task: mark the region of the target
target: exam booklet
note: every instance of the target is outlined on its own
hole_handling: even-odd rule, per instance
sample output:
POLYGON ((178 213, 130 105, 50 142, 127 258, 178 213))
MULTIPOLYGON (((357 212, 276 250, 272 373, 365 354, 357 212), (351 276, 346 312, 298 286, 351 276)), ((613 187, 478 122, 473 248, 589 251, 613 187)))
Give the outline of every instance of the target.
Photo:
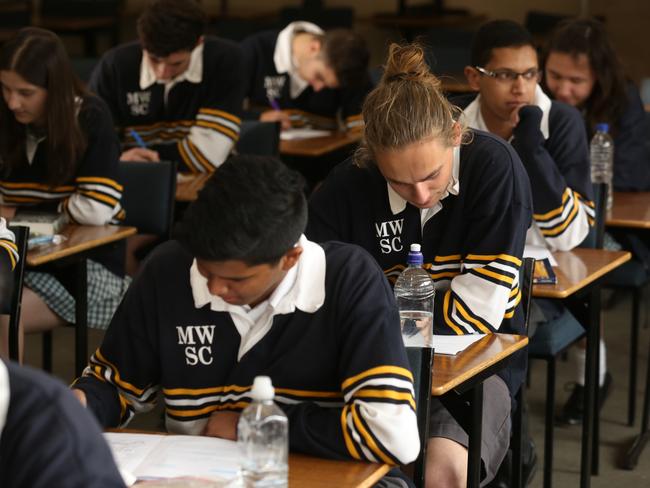
POLYGON ((117 464, 128 486, 138 480, 147 480, 169 478, 191 477, 219 481, 238 480, 240 465, 240 453, 236 442, 219 438, 200 436, 147 434, 135 433, 109 432, 104 434, 117 464))

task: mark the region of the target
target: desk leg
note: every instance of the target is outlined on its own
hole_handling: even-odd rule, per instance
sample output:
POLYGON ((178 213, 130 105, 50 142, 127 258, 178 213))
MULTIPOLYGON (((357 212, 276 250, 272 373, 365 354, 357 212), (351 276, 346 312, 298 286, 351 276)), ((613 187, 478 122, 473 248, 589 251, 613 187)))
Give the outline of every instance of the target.
POLYGON ((591 290, 589 298, 589 305, 590 327, 595 328, 594 341, 594 398, 593 421, 592 454, 592 464, 591 475, 599 475, 599 430, 600 410, 599 406, 600 402, 599 382, 600 374, 600 353, 601 323, 602 312, 601 309, 601 289, 599 285, 591 290))
POLYGON ((466 394, 470 403, 471 421, 469 434, 468 457, 467 488, 478 488, 480 483, 481 467, 482 422, 483 404, 483 383, 481 382, 469 391, 466 394))
POLYGON ((650 439, 649 423, 650 411, 650 361, 648 361, 648 367, 646 375, 646 380, 642 418, 642 424, 640 433, 634 440, 632 445, 625 455, 623 462, 623 468, 626 469, 631 470, 635 468, 638 462, 639 457, 650 439))
POLYGON ((588 309, 587 330, 586 362, 585 369, 585 391, 583 419, 580 488, 588 488, 590 485, 592 454, 592 438, 594 422, 594 408, 596 372, 597 366, 595 361, 598 342, 599 331, 597 326, 599 321, 594 319, 596 313, 600 314, 600 310, 594 311, 595 292, 592 289, 588 301, 589 305, 588 309))
POLYGON ((87 347, 87 267, 86 260, 82 259, 76 265, 75 328, 75 373, 76 377, 80 376, 87 363, 88 358, 87 347))

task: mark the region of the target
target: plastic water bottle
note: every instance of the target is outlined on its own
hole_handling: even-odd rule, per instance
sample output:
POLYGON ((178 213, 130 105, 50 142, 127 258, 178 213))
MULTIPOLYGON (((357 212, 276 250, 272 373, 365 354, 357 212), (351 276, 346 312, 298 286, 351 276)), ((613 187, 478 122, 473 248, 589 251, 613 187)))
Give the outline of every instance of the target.
POLYGON ((238 422, 238 442, 242 456, 242 478, 245 488, 288 487, 288 419, 282 410, 273 402, 274 392, 271 380, 268 376, 257 376, 255 380, 251 391, 252 403, 244 409, 238 422))
POLYGON ((607 183, 607 210, 612 209, 613 197, 612 190, 613 168, 614 146, 613 140, 608 133, 609 127, 607 123, 601 123, 596 125, 596 132, 591 140, 590 147, 591 173, 591 179, 592 183, 607 183))
POLYGON ((427 271, 422 268, 423 260, 420 244, 411 244, 407 262, 408 266, 400 275, 395 283, 394 292, 400 316, 400 323, 403 341, 406 346, 433 347, 433 310, 435 291, 434 284, 427 271))

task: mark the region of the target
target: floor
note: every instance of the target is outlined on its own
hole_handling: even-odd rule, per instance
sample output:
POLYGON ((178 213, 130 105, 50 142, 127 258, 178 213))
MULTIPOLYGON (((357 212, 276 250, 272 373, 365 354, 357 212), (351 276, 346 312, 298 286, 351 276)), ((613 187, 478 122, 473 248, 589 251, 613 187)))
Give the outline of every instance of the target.
MULTIPOLYGON (((640 426, 640 411, 634 428, 626 426, 627 408, 627 381, 631 302, 629 296, 621 296, 612 307, 604 311, 605 334, 608 350, 607 356, 610 370, 614 378, 612 393, 602 411, 601 422, 600 475, 592 478, 591 486, 613 488, 632 486, 650 486, 650 445, 643 453, 635 470, 627 471, 618 468, 618 460, 640 426)), ((555 432, 555 447, 553 480, 555 487, 579 487, 580 445, 581 427, 556 427, 555 432)), ((530 486, 537 488, 542 486, 544 392, 545 388, 545 363, 535 361, 532 365, 532 381, 528 396, 531 414, 530 423, 531 433, 536 443, 539 460, 537 472, 530 486)), ((54 368, 56 375, 66 382, 71 382, 74 373, 73 332, 70 328, 55 332, 54 343, 54 368)), ((638 410, 641 408, 650 337, 650 328, 641 328, 639 363, 639 379, 637 387, 638 410)), ((572 375, 575 368, 570 356, 567 362, 558 362, 558 376, 556 386, 557 404, 561 405, 568 395, 566 384, 575 379, 572 375)), ((40 367, 40 338, 36 336, 27 337, 26 363, 40 367)), ((160 411, 134 419, 130 427, 149 429, 156 429, 160 422, 160 411)), ((91 331, 89 338, 89 351, 94 350, 101 340, 102 332, 91 331)), ((650 290, 646 290, 645 303, 646 307, 641 319, 650 325, 650 290)))

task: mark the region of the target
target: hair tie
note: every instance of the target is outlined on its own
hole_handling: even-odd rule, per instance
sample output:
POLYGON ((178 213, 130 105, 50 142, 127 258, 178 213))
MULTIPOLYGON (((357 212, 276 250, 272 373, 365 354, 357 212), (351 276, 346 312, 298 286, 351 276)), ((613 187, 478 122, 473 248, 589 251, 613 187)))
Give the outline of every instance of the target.
POLYGON ((401 81, 411 81, 419 76, 417 72, 409 71, 411 72, 401 72, 390 76, 386 78, 386 82, 401 81))

